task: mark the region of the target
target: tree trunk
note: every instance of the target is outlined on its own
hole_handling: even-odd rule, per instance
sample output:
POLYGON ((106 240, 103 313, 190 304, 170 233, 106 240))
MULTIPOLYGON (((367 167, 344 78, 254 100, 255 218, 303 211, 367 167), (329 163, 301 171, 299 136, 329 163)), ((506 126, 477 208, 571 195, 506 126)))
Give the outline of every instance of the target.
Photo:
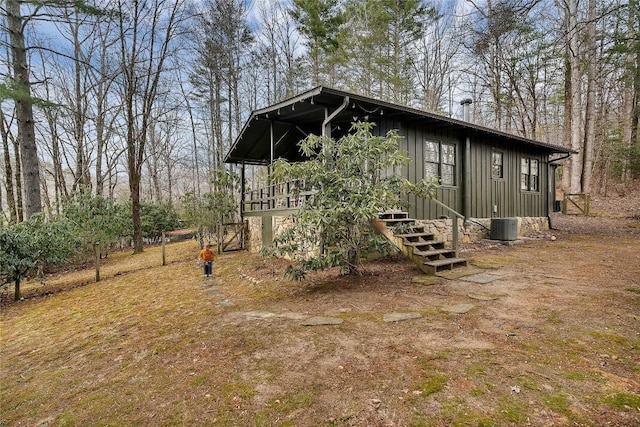
POLYGON ((637 1, 629 1, 629 14, 627 22, 627 40, 625 56, 626 72, 624 81, 623 104, 622 133, 622 144, 625 150, 626 155, 623 156, 621 178, 624 185, 632 181, 632 169, 630 163, 630 155, 634 144, 638 144, 637 138, 638 124, 638 110, 637 106, 640 98, 640 51, 637 26, 640 24, 638 14, 638 6, 637 1))
POLYGON ((13 64, 13 83, 19 94, 15 102, 18 125, 18 140, 23 174, 26 218, 30 218, 34 214, 42 211, 39 164, 35 135, 33 112, 29 74, 29 65, 27 59, 20 6, 21 2, 17 0, 5 0, 13 64))
POLYGON ((13 140, 14 148, 14 162, 15 170, 14 174, 15 186, 16 206, 17 222, 20 222, 26 219, 24 213, 22 176, 22 162, 21 160, 19 143, 15 139, 13 140))
POLYGON ((0 134, 2 141, 5 172, 6 197, 9 214, 9 219, 10 223, 14 223, 18 222, 17 216, 16 201, 14 196, 13 173, 9 148, 9 136, 8 127, 5 126, 5 119, 3 111, 0 108, 0 134))
POLYGON ((140 214, 140 186, 143 166, 145 162, 146 145, 150 126, 154 124, 152 116, 161 76, 165 70, 164 64, 169 55, 169 48, 178 28, 182 2, 166 2, 157 0, 153 2, 127 2, 120 0, 118 4, 120 13, 119 18, 121 69, 123 76, 123 97, 126 121, 126 145, 128 173, 132 213, 134 248, 134 253, 142 253, 143 247, 140 214), (145 22, 151 25, 147 29, 145 22))
POLYGON ((98 100, 96 120, 96 150, 95 181, 96 179, 95 194, 98 196, 103 196, 104 190, 103 161, 104 151, 105 153, 106 141, 104 135, 104 128, 105 122, 103 116, 104 112, 102 110, 102 91, 98 88, 98 100))
MULTIPOLYGON (((564 111, 562 135, 563 139, 563 145, 566 147, 571 147, 571 93, 572 89, 571 78, 571 68, 567 49, 567 54, 564 59, 565 66, 564 81, 564 111)), ((562 168, 562 176, 561 185, 563 193, 570 193, 571 185, 571 157, 564 161, 562 168)))
POLYGON ((159 146, 159 139, 156 133, 155 124, 155 120, 151 119, 152 122, 149 127, 147 140, 150 151, 147 162, 151 183, 152 191, 155 195, 155 201, 161 202, 163 199, 162 191, 160 183, 160 176, 159 167, 160 161, 159 146))
POLYGON ((571 147, 576 153, 572 154, 571 159, 571 193, 580 193, 582 189, 583 154, 582 124, 583 126, 582 113, 582 101, 581 78, 579 46, 579 35, 577 19, 578 0, 570 0, 566 11, 569 15, 568 20, 569 25, 567 34, 568 40, 568 53, 570 65, 571 97, 571 147))
POLYGON ((193 112, 189 99, 189 95, 185 91, 182 81, 177 82, 180 86, 181 93, 183 97, 189 118, 190 127, 193 146, 193 161, 194 167, 192 177, 193 190, 198 200, 201 194, 200 187, 200 176, 198 152, 196 124, 194 119, 193 112))
POLYGON ((19 276, 15 278, 14 285, 14 299, 15 301, 19 301, 21 298, 21 292, 20 287, 21 281, 20 276, 19 276))
POLYGON ((129 183, 132 206, 133 243, 135 253, 143 253, 143 245, 141 225, 140 204, 140 176, 138 175, 134 177, 130 176, 129 179, 129 183))
POLYGON ((583 164, 581 180, 581 192, 586 193, 591 193, 591 188, 592 166, 595 137, 596 107, 595 108, 596 96, 595 92, 596 80, 596 0, 589 0, 588 10, 587 39, 588 48, 587 73, 587 101, 585 117, 585 135, 583 153, 583 164))
POLYGON ((73 122, 74 130, 73 130, 75 142, 75 158, 76 164, 75 179, 72 188, 73 192, 89 187, 91 183, 87 158, 85 151, 86 98, 84 97, 85 91, 82 85, 83 80, 82 71, 81 44, 79 37, 79 24, 77 13, 73 18, 68 17, 70 21, 69 27, 72 34, 74 50, 74 72, 73 93, 71 102, 74 118, 73 122))

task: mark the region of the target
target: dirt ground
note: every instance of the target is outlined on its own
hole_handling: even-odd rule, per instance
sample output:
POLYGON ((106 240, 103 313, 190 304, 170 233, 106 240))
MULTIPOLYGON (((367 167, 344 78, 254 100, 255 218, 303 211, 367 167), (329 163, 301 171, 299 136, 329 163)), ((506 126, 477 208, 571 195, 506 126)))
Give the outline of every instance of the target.
MULTIPOLYGON (((529 236, 511 247, 487 241, 464 246, 462 254, 473 263, 470 271, 446 273, 434 283, 418 284, 412 282, 420 272, 400 256, 368 265, 364 278, 356 279, 319 274, 287 296, 260 306, 260 310, 287 316, 257 320, 243 312, 231 313, 227 319, 241 329, 282 328, 283 342, 252 355, 245 366, 256 360, 289 360, 277 384, 264 384, 263 394, 276 396, 292 385, 306 384, 323 390, 322 399, 294 419, 305 420, 299 425, 314 425, 321 420, 333 425, 598 425, 640 426, 640 199, 593 200, 592 217, 553 215, 551 231, 529 236), (298 313, 341 317, 348 326, 305 333, 303 338, 297 333, 298 325, 284 319, 298 313), (390 312, 421 313, 421 319, 382 325, 380 319, 390 312), (478 273, 498 278, 490 283, 473 283, 460 276, 478 273), (444 313, 442 309, 468 303, 474 307, 465 314, 444 313), (612 396, 625 396, 630 400, 618 407, 605 404, 612 396), (311 381, 307 375, 310 370, 316 373, 311 381)), ((247 276, 259 283, 265 271, 247 272, 247 276)))
POLYGON ((2 385, 0 425, 194 425, 255 426, 640 426, 640 195, 593 200, 591 217, 553 215, 551 231, 529 236, 511 247, 486 241, 465 246, 461 254, 471 260, 472 268, 424 280, 415 266, 398 255, 367 264, 363 277, 337 276, 334 271, 315 274, 302 284, 281 278, 286 262, 240 253, 222 255, 215 268, 216 282, 206 282, 189 260, 177 261, 167 269, 115 275, 102 287, 88 285, 42 297, 3 307, 0 381, 2 385), (324 315, 343 323, 323 326, 302 326, 303 320, 324 315), (411 313, 416 318, 395 322, 383 321, 390 313, 411 313), (463 315, 449 312, 450 307, 469 309, 463 315), (136 292, 126 299, 122 294, 134 284, 136 292), (482 283, 469 281, 473 276, 493 280, 482 283))

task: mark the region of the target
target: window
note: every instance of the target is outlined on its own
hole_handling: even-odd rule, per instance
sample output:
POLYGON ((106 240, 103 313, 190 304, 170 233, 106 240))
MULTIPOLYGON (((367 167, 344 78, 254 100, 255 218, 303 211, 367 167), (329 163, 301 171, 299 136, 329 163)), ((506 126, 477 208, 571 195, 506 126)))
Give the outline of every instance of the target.
POLYGON ((438 143, 426 141, 425 146, 425 178, 439 178, 440 147, 438 143))
POLYGON ((492 179, 503 179, 503 152, 492 152, 492 179))
POLYGON ((440 184, 452 186, 455 185, 456 169, 455 171, 456 161, 455 144, 425 141, 425 178, 439 178, 440 184))
POLYGON ((521 190, 526 191, 539 191, 539 165, 538 160, 527 158, 521 158, 521 190))

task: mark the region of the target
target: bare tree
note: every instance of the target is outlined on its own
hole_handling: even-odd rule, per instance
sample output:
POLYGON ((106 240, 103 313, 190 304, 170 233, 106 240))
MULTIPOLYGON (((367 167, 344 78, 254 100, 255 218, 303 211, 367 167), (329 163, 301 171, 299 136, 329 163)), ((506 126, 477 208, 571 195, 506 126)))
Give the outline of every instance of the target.
MULTIPOLYGON (((628 13, 626 21, 626 38, 623 64, 625 69, 624 82, 622 122, 622 143, 627 153, 631 153, 634 148, 640 153, 640 139, 638 136, 638 129, 640 118, 640 14, 638 0, 632 0, 628 2, 628 13)), ((630 182, 632 178, 632 170, 629 155, 622 160, 622 180, 625 184, 630 182)))
POLYGON ((191 102, 191 94, 187 93, 184 82, 181 75, 177 75, 177 80, 180 88, 180 92, 184 101, 184 106, 189 119, 189 126, 192 139, 192 159, 193 163, 192 186, 192 190, 198 199, 201 197, 201 187, 200 182, 201 178, 200 173, 199 151, 197 134, 198 134, 194 113, 191 102))
MULTIPOLYGON (((263 101, 267 103, 274 103, 291 96, 298 92, 300 88, 300 81, 302 72, 297 52, 300 48, 299 35, 296 30, 289 12, 280 0, 262 3, 258 7, 259 31, 253 53, 255 60, 256 80, 264 85, 263 101)), ((258 104, 255 99, 252 104, 258 104)))
POLYGON ((586 98, 585 125, 582 164, 583 164, 580 182, 581 186, 580 191, 586 193, 591 193, 591 183, 593 159, 593 153, 595 141, 596 105, 596 67, 597 62, 596 47, 597 43, 596 34, 596 0, 588 0, 588 8, 586 30, 586 50, 587 68, 586 77, 587 81, 586 98))
POLYGON ((197 62, 191 75, 191 80, 205 103, 203 106, 208 115, 209 126, 207 130, 210 144, 211 162, 210 172, 224 169, 223 160, 225 153, 242 126, 240 84, 243 74, 242 72, 247 53, 252 41, 252 35, 246 22, 246 11, 242 2, 237 1, 211 0, 206 2, 198 26, 200 35, 197 62))
POLYGON ((455 29, 460 28, 459 18, 455 17, 450 10, 432 11, 432 22, 428 23, 423 37, 416 43, 414 55, 410 57, 414 68, 415 94, 419 106, 428 111, 439 112, 444 110, 451 111, 443 105, 451 89, 455 84, 457 79, 454 75, 457 66, 456 60, 461 54, 461 42, 460 37, 453 37, 456 33, 455 29))
POLYGON ((183 1, 175 0, 152 0, 129 2, 117 0, 119 13, 118 18, 120 61, 122 69, 121 93, 124 109, 124 124, 126 133, 127 155, 127 167, 132 208, 134 253, 142 252, 143 248, 140 214, 140 187, 150 126, 152 126, 153 111, 162 75, 167 71, 165 67, 175 41, 179 27, 184 17, 183 1))
MULTIPOLYGON (((63 120, 61 117, 62 109, 54 105, 43 108, 44 121, 47 126, 47 130, 41 130, 42 135, 47 134, 46 140, 49 142, 43 146, 52 162, 52 170, 44 169, 49 174, 54 183, 54 198, 56 202, 56 207, 60 206, 59 202, 69 194, 67 186, 63 164, 63 145, 60 134, 59 128, 63 120)), ((49 78, 44 84, 42 88, 45 99, 55 99, 51 92, 57 89, 52 87, 52 83, 49 78)), ((46 74, 46 62, 42 61, 43 72, 46 74)))

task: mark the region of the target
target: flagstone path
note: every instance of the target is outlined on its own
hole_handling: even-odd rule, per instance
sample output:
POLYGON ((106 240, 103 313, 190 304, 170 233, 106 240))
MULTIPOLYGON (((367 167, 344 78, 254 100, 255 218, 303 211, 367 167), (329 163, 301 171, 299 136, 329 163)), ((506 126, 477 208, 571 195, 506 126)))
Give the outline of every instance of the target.
MULTIPOLYGON (((332 316, 311 316, 307 314, 291 312, 278 313, 256 310, 238 313, 247 320, 260 320, 278 318, 299 321, 302 326, 324 326, 339 325, 343 323, 344 319, 332 316)), ((501 274, 472 271, 474 272, 465 276, 458 272, 454 277, 425 275, 417 276, 412 279, 412 283, 421 284, 427 286, 442 284, 445 279, 452 280, 459 280, 479 284, 486 284, 505 277, 501 274)), ((418 312, 389 312, 382 316, 383 322, 394 323, 419 319, 424 316, 418 312)), ((475 308, 475 304, 467 303, 440 306, 440 311, 459 315, 463 315, 475 308)), ((218 288, 213 288, 217 283, 216 278, 208 278, 199 286, 205 289, 204 294, 214 297, 222 296, 223 292, 218 288)), ((479 301, 490 301, 497 300, 501 296, 479 292, 470 292, 466 296, 471 299, 479 301)), ((234 307, 234 302, 224 298, 216 302, 216 305, 226 307, 234 307)))

